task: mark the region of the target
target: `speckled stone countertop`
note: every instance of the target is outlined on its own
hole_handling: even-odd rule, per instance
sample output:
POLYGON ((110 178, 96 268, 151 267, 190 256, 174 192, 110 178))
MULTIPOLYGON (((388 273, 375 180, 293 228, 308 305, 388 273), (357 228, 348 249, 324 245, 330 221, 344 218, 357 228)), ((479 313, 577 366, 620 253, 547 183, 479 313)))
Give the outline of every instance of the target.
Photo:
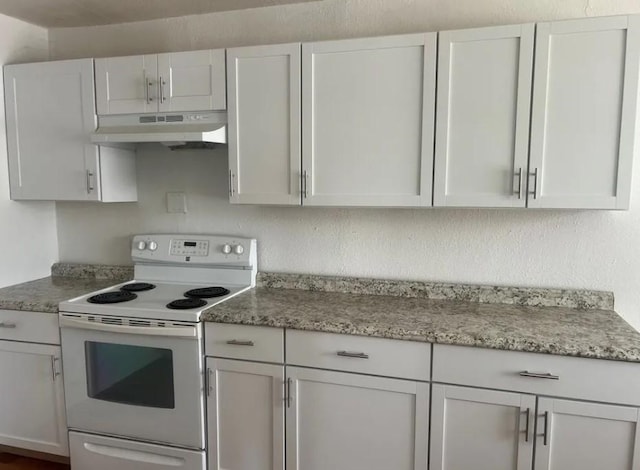
POLYGON ((94 291, 105 288, 132 278, 133 274, 133 267, 121 266, 81 265, 56 263, 52 267, 52 276, 0 289, 0 309, 52 313, 58 313, 58 303, 94 291))
POLYGON ((208 309, 203 316, 203 321, 276 327, 371 336, 408 340, 593 358, 640 362, 640 334, 613 311, 596 309, 586 310, 563 307, 537 307, 518 305, 455 301, 304 290, 258 287, 208 309))
POLYGON ((0 309, 54 313, 58 313, 58 304, 63 301, 97 290, 107 287, 114 284, 114 279, 90 279, 59 277, 49 277, 0 289, 0 309))

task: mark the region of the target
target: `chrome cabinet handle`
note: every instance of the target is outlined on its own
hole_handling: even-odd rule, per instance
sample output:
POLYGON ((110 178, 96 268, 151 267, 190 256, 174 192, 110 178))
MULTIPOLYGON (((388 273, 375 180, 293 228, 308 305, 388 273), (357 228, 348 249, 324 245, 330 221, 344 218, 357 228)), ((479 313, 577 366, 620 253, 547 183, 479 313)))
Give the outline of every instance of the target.
POLYGON ((534 186, 533 191, 528 192, 533 196, 533 199, 537 199, 538 185, 538 177, 539 169, 537 168, 536 167, 533 173, 529 173, 529 175, 534 177, 534 186))
POLYGON ((514 193, 517 194, 518 199, 522 199, 522 191, 523 183, 522 179, 523 175, 523 169, 521 166, 516 174, 518 182, 518 187, 516 191, 514 188, 514 193))
POLYGON ((15 323, 0 322, 0 328, 13 329, 17 327, 17 324, 15 323))
POLYGON ((522 371, 518 373, 522 377, 535 378, 553 380, 559 380, 560 378, 559 376, 551 374, 552 373, 538 373, 526 371, 522 371))
POLYGON ((212 392, 211 381, 213 372, 211 368, 207 368, 207 373, 205 377, 205 385, 207 392, 207 396, 210 396, 211 390, 212 392))
POLYGON ((369 355, 365 353, 361 352, 337 351, 339 352, 335 353, 337 354, 337 356, 353 358, 365 359, 369 359, 369 355))
POLYGON ((87 193, 89 194, 95 189, 92 184, 92 179, 94 175, 90 170, 86 170, 86 181, 87 193))
POLYGON ((529 441, 530 421, 530 408, 527 408, 525 412, 526 412, 526 418, 525 437, 525 442, 527 442, 529 441))
POLYGON ((291 382, 292 382, 291 378, 287 378, 286 382, 285 401, 288 409, 291 407, 291 382))
POLYGON ((308 181, 308 173, 306 170, 302 172, 302 194, 305 199, 308 197, 307 187, 308 181))
POLYGON ((151 89, 153 85, 152 81, 148 80, 148 79, 145 75, 145 81, 146 85, 145 90, 145 99, 147 104, 148 104, 152 103, 153 99, 150 94, 150 89, 151 89))
POLYGON ((250 346, 250 347, 254 346, 254 342, 249 340, 238 340, 234 339, 232 340, 226 341, 226 344, 230 345, 241 346, 250 346))
POLYGON ((166 83, 162 77, 159 77, 159 90, 160 102, 163 103, 166 101, 165 93, 164 92, 164 88, 166 84, 166 83))
POLYGON ((234 175, 231 169, 229 171, 229 196, 232 197, 233 197, 234 193, 234 188, 233 183, 234 179, 234 175))
POLYGON ((549 415, 548 411, 545 411, 543 417, 544 415, 544 421, 543 438, 543 442, 544 446, 548 446, 549 426, 549 415))
POLYGON ((56 378, 61 375, 59 371, 57 370, 56 363, 56 362, 60 359, 54 356, 51 356, 51 360, 52 376, 53 381, 56 381, 56 378))

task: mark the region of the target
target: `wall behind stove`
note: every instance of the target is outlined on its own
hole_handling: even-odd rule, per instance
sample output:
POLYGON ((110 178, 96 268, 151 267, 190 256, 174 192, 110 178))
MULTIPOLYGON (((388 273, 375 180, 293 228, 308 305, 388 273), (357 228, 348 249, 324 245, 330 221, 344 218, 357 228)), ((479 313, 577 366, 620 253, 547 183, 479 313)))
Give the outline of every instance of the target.
MULTIPOLYGON (((50 202, 16 202, 9 199, 9 189, 4 106, 0 106, 0 162, 0 209, 0 287, 49 275, 51 264, 57 259, 58 253, 55 206, 50 202)), ((0 65, 11 63, 48 60, 48 35, 46 30, 0 14, 0 65)), ((2 79, 0 74, 0 103, 4 102, 2 79)))
MULTIPOLYGON (((137 160, 140 199, 138 203, 107 205, 76 203, 57 203, 60 260, 72 262, 129 263, 129 242, 131 234, 147 232, 212 232, 258 237, 260 270, 509 285, 611 289, 616 295, 617 311, 640 329, 640 187, 635 185, 631 212, 429 209, 370 209, 294 208, 231 206, 227 199, 227 164, 225 150, 173 152, 151 144, 139 150, 137 160), (186 214, 167 214, 165 196, 167 191, 185 191, 190 211, 186 214)), ((294 41, 302 41, 459 28, 611 14, 640 13, 638 1, 581 0, 518 2, 507 0, 326 0, 319 2, 109 26, 49 30, 51 58, 105 56, 294 41)), ((635 165, 635 182, 640 175, 640 165, 635 165)))

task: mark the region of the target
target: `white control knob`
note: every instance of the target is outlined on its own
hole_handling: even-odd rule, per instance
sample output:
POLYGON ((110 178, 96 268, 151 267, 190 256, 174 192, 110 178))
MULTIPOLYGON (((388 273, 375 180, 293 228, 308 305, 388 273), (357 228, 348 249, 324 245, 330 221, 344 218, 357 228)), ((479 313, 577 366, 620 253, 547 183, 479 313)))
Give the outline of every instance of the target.
POLYGON ((244 253, 244 247, 241 245, 235 245, 233 249, 234 253, 238 255, 240 255, 244 253))
POLYGON ((146 242, 144 241, 139 241, 135 244, 135 248, 138 250, 143 251, 147 246, 146 242))
POLYGON ((222 248, 222 253, 226 254, 230 254, 232 252, 232 248, 231 245, 227 244, 224 244, 222 248))
POLYGON ((157 242, 153 241, 150 241, 148 244, 148 249, 151 251, 156 251, 158 247, 158 246, 157 242))

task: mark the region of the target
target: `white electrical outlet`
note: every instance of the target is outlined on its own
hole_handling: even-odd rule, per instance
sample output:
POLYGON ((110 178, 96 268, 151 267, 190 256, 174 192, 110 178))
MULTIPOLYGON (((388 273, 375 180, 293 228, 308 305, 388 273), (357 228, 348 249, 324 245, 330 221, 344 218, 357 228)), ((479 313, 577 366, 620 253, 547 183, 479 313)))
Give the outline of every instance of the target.
POLYGON ((167 213, 187 213, 187 204, 186 197, 185 193, 181 192, 169 192, 166 194, 167 202, 167 213))

